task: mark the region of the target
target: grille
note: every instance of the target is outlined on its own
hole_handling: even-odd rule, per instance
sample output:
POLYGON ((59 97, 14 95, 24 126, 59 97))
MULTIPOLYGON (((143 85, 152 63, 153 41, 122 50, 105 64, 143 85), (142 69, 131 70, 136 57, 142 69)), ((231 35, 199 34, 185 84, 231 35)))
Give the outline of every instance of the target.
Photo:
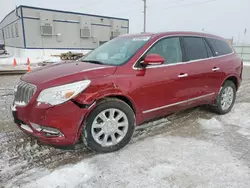
POLYGON ((84 28, 80 30, 80 36, 83 38, 87 38, 91 37, 91 31, 89 27, 84 27, 84 28))
POLYGON ((41 28, 41 34, 44 35, 52 35, 53 31, 52 33, 52 26, 50 25, 42 25, 41 28))
POLYGON ((29 102, 35 93, 36 89, 36 86, 33 85, 22 81, 16 86, 15 90, 14 99, 14 104, 17 106, 26 106, 29 102))

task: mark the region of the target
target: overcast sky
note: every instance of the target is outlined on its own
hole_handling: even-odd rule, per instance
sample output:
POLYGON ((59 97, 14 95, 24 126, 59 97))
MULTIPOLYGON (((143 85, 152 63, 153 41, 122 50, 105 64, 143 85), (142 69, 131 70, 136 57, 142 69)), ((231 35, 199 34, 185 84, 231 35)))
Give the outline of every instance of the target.
MULTIPOLYGON (((226 38, 230 38, 234 37, 235 41, 245 42, 250 43, 250 0, 147 0, 148 7, 147 10, 147 32, 154 32, 178 30, 202 31, 219 35, 226 38), (247 33, 244 35, 245 29, 247 29, 247 33)), ((15 5, 26 5, 47 8, 81 12, 85 13, 98 14, 110 16, 121 17, 130 19, 130 32, 133 33, 141 32, 143 29, 143 0, 71 0, 1 0, 0 9, 0 20, 2 20, 5 15, 15 8, 15 5)))

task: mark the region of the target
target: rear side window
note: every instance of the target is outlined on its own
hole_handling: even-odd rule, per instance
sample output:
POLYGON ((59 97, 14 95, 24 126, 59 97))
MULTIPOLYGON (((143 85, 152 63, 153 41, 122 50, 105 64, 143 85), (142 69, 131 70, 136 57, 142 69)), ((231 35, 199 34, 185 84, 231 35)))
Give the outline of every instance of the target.
POLYGON ((227 42, 221 40, 209 38, 207 38, 207 40, 211 45, 213 48, 217 57, 218 56, 229 54, 233 52, 232 48, 230 46, 227 42))
POLYGON ((204 42, 202 38, 196 37, 183 37, 183 41, 186 54, 186 57, 188 61, 194 60, 203 59, 208 57, 207 50, 204 42))

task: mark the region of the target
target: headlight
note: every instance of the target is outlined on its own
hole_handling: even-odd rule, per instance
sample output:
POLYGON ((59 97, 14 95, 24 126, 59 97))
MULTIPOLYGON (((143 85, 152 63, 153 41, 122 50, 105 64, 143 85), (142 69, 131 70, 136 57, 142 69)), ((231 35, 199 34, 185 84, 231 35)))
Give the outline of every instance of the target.
POLYGON ((81 92, 86 89, 89 85, 91 81, 89 80, 83 80, 85 81, 81 81, 68 84, 50 88, 43 90, 39 95, 37 99, 37 102, 48 103, 46 104, 57 105, 63 103, 71 99, 76 96, 81 92))

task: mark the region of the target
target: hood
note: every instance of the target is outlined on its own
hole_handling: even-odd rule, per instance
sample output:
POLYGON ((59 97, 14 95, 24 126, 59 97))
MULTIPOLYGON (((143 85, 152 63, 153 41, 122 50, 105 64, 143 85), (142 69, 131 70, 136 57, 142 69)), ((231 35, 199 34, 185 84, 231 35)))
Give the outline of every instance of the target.
POLYGON ((22 76, 21 80, 38 86, 43 84, 56 85, 66 84, 71 82, 78 81, 85 79, 91 79, 99 77, 103 77, 108 76, 114 74, 116 67, 114 66, 101 65, 90 63, 74 61, 75 62, 71 62, 55 64, 36 69, 22 76))

